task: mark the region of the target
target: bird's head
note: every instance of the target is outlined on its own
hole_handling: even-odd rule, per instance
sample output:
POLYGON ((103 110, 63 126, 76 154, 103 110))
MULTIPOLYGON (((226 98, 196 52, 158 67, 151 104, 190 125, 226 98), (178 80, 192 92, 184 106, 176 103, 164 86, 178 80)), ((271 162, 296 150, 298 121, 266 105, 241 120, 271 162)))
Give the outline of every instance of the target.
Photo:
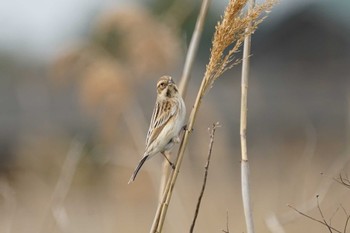
POLYGON ((170 98, 176 96, 174 95, 178 95, 178 89, 171 76, 162 76, 157 83, 157 90, 158 96, 165 98, 170 98))

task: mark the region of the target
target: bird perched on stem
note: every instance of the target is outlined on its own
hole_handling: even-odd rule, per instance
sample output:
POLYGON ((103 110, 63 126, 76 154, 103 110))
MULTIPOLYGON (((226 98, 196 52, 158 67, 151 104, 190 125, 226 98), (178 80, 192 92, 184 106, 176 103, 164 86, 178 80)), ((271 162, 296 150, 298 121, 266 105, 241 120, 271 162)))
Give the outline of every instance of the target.
POLYGON ((176 85, 170 76, 162 76, 157 83, 157 97, 152 116, 146 140, 146 148, 142 158, 139 162, 128 183, 134 181, 138 173, 145 161, 160 152, 167 160, 174 170, 174 166, 166 156, 164 152, 169 150, 173 147, 175 143, 180 143, 179 134, 184 125, 184 123, 186 112, 186 107, 176 85))

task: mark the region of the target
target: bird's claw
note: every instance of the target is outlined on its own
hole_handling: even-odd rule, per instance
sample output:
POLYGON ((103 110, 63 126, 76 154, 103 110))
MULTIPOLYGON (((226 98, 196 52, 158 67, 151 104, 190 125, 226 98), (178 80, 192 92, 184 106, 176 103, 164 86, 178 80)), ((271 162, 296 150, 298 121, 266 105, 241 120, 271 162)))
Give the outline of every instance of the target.
POLYGON ((187 124, 185 125, 181 128, 185 131, 189 131, 192 132, 194 129, 193 128, 189 129, 187 124))

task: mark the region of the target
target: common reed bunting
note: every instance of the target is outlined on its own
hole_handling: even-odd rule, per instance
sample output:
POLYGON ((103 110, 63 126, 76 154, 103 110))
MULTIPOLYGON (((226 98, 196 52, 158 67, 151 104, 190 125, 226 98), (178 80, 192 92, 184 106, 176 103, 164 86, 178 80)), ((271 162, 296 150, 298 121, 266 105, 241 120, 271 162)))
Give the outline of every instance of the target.
POLYGON ((162 76, 157 83, 157 97, 152 116, 146 140, 146 148, 142 158, 139 162, 128 183, 134 181, 144 162, 160 152, 168 161, 173 168, 175 167, 166 156, 164 152, 169 150, 173 147, 175 143, 180 143, 179 134, 184 125, 186 110, 184 102, 174 82, 170 76, 162 76))

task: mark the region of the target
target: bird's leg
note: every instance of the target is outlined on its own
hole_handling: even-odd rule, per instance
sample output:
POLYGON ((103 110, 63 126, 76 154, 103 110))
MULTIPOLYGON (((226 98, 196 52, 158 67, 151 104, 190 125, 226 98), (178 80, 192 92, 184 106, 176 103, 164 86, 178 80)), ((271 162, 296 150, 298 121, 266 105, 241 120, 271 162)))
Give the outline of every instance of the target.
POLYGON ((192 132, 194 129, 193 128, 189 129, 187 124, 182 127, 182 131, 188 131, 192 132))
POLYGON ((183 137, 183 136, 188 129, 187 124, 182 127, 180 133, 179 131, 179 136, 178 135, 175 139, 174 137, 173 140, 175 143, 179 143, 180 142, 180 138, 178 137, 180 136, 183 137))
POLYGON ((168 159, 164 152, 161 152, 161 153, 168 162, 172 168, 173 169, 175 169, 175 165, 168 159))

